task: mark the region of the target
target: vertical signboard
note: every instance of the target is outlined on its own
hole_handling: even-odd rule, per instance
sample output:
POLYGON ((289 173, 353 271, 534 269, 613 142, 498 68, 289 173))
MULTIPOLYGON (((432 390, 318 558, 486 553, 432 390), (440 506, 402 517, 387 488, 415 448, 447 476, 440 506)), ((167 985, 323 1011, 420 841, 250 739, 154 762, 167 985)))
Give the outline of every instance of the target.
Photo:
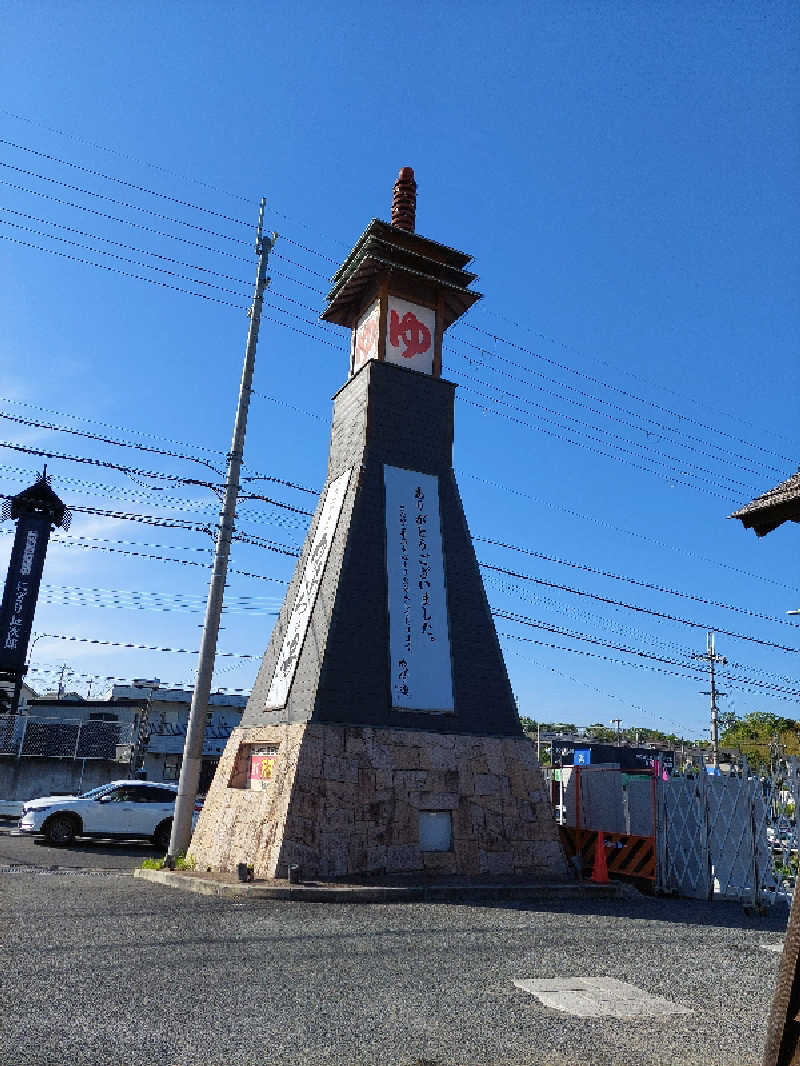
POLYGON ((450 646, 437 477, 384 464, 386 507, 386 549, 391 692, 393 709, 447 713, 454 710, 450 646))
POLYGON ((329 555, 351 473, 349 469, 328 485, 322 510, 292 609, 266 701, 266 709, 277 709, 285 705, 310 620, 311 614, 329 555))
POLYGON ((33 514, 21 516, 18 521, 0 612, 0 669, 13 672, 24 668, 50 532, 50 516, 33 514))
POLYGON ((416 371, 432 375, 433 366, 436 313, 432 309, 400 299, 390 295, 388 299, 388 309, 386 329, 386 361, 407 367, 416 371))

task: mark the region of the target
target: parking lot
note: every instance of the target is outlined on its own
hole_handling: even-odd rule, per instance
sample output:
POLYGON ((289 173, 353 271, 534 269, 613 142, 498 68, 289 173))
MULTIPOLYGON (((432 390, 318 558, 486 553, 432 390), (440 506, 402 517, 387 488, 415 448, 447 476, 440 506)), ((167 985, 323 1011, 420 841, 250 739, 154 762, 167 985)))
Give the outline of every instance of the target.
POLYGON ((271 1062, 317 1066, 408 1066, 423 1061, 443 1066, 530 1066, 542 1064, 758 1064, 778 960, 787 911, 749 918, 738 905, 652 898, 481 906, 462 904, 321 904, 266 901, 228 902, 142 882, 127 875, 154 849, 134 843, 85 842, 63 850, 5 833, 0 834, 0 901, 4 987, 0 1062, 17 1066, 180 1064, 219 1066, 271 1062), (612 977, 693 1012, 632 1020, 576 1016, 545 1006, 513 981, 586 976, 612 977))

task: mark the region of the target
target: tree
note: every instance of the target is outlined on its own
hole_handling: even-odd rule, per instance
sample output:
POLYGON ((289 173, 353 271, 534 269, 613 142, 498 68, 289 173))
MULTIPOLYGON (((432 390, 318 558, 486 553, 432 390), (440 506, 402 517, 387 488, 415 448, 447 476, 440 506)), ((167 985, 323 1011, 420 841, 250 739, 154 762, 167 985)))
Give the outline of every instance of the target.
POLYGON ((595 739, 599 741, 610 743, 616 743, 618 735, 616 730, 610 728, 601 723, 596 723, 586 727, 585 733, 587 738, 595 739))
POLYGON ((718 713, 719 730, 723 733, 733 729, 740 720, 735 712, 729 710, 718 713))
POLYGON ((743 718, 734 717, 732 724, 729 711, 727 718, 727 727, 721 737, 721 743, 730 747, 737 747, 746 757, 751 765, 757 769, 768 769, 776 757, 800 755, 800 721, 782 717, 769 712, 755 711, 743 718))

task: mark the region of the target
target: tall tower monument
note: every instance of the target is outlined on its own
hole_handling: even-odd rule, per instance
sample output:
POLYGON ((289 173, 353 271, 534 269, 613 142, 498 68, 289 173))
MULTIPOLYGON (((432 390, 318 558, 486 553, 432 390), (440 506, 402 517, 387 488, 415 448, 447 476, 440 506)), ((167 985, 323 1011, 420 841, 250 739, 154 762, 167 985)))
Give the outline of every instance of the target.
POLYGON ((406 166, 394 186, 391 224, 373 219, 335 275, 323 318, 350 330, 349 377, 334 399, 328 474, 308 535, 241 723, 228 742, 189 849, 200 867, 232 871, 239 862, 253 863, 256 877, 281 877, 296 862, 305 876, 329 878, 375 874, 426 873, 559 879, 569 876, 533 746, 522 731, 452 468, 454 385, 441 377, 443 332, 478 299, 467 255, 415 233, 416 182, 406 166))

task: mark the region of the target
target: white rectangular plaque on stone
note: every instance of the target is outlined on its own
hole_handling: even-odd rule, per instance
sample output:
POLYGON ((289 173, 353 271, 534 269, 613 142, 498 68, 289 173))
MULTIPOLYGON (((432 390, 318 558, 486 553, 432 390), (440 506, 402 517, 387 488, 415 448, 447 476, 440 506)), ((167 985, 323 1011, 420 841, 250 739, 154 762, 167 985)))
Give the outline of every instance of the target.
POLYGON ((277 709, 285 705, 308 627, 342 508, 351 473, 350 468, 328 485, 322 510, 294 603, 266 700, 266 709, 277 709))
POLYGON ((393 709, 446 713, 454 711, 451 658, 437 477, 384 464, 386 507, 386 549, 391 693, 393 709))

